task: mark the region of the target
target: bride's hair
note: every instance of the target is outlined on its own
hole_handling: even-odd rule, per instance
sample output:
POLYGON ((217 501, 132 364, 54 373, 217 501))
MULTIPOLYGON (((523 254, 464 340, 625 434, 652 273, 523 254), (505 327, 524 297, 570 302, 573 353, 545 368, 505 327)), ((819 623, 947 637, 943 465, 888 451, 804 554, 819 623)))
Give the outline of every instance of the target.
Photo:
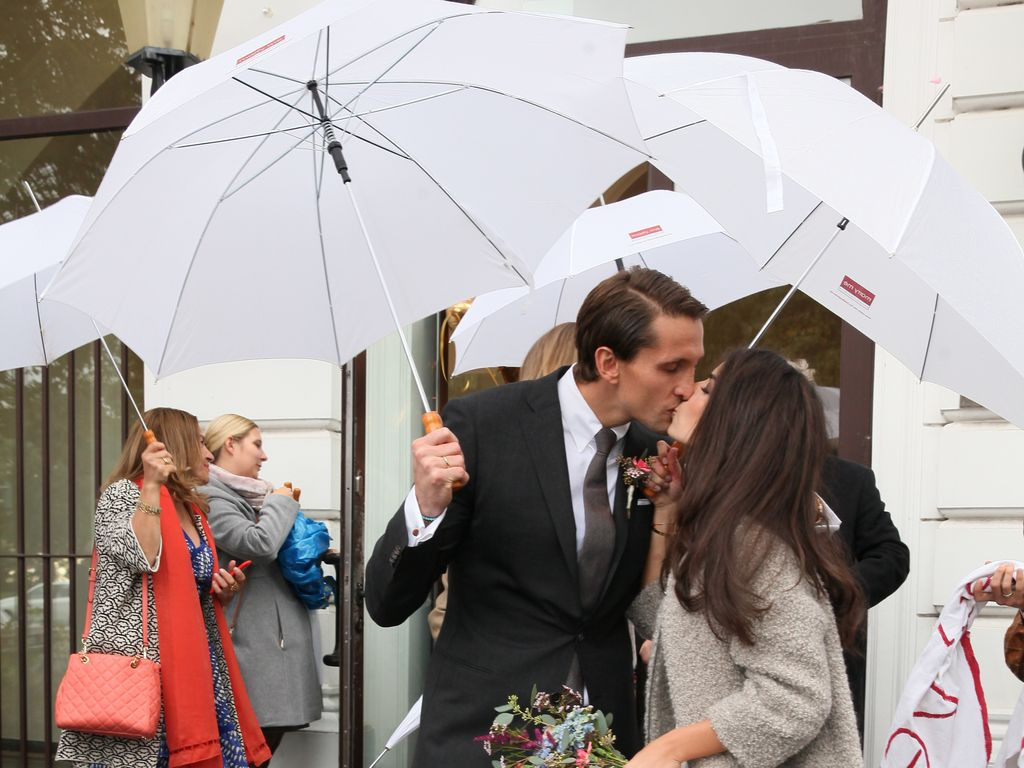
POLYGON ((718 637, 736 637, 750 645, 754 640, 754 622, 765 609, 755 582, 769 552, 778 545, 792 549, 805 579, 832 601, 844 647, 852 647, 865 614, 864 600, 837 537, 818 529, 820 474, 827 448, 823 408, 812 385, 780 356, 765 350, 739 350, 729 355, 722 366, 705 412, 695 430, 685 459, 685 486, 666 568, 675 576, 677 597, 687 610, 704 612, 718 637))

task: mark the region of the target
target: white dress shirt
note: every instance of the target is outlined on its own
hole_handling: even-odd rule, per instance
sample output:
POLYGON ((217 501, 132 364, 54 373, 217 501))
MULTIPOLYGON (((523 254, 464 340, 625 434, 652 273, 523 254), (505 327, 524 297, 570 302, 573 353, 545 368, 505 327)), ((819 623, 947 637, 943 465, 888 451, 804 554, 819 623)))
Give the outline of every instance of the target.
MULTIPOLYGON (((587 529, 583 498, 583 484, 588 467, 596 452, 595 436, 603 426, 584 398, 574 379, 574 365, 558 381, 558 394, 576 534, 576 550, 578 555, 587 529)), ((413 487, 407 495, 404 508, 408 535, 408 546, 415 546, 430 539, 444 518, 444 512, 433 521, 428 523, 422 517, 413 487)), ((615 491, 619 475, 618 460, 622 454, 623 439, 630 425, 626 423, 612 427, 618 439, 608 455, 608 489, 610 509, 615 510, 615 491)))

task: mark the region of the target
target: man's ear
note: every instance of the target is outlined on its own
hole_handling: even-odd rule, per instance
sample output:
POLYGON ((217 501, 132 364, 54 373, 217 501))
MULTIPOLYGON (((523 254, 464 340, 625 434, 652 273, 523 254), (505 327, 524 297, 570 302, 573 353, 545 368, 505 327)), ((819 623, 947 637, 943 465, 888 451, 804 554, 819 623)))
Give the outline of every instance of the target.
POLYGON ((617 384, 619 379, 619 360, 611 349, 606 346, 600 346, 595 351, 595 367, 600 379, 611 384, 617 384))

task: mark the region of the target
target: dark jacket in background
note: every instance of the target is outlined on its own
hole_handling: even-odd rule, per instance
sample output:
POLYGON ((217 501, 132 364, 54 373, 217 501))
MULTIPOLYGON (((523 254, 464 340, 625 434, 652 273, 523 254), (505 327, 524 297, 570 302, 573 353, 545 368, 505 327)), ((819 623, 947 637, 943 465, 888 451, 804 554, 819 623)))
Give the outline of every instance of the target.
MULTIPOLYGON (((869 607, 873 607, 896 591, 905 580, 909 572, 910 555, 881 499, 872 470, 858 464, 834 457, 828 457, 823 468, 824 498, 842 522, 839 533, 850 555, 854 573, 865 595, 869 607)), ((865 624, 856 652, 844 654, 860 732, 863 738, 866 678, 866 647, 867 629, 865 624)))

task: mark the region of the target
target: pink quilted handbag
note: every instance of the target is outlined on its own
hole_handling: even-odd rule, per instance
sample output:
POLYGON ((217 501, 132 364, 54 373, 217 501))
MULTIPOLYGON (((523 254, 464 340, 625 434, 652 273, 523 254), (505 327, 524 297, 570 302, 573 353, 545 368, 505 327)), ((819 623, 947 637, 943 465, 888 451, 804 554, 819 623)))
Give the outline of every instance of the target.
POLYGON ((94 548, 88 601, 82 640, 82 651, 71 655, 63 678, 57 692, 55 704, 55 722, 61 729, 124 738, 149 739, 156 735, 160 711, 160 684, 159 665, 148 659, 148 573, 142 575, 142 655, 128 656, 113 654, 88 653, 88 640, 96 575, 97 554, 94 548))

